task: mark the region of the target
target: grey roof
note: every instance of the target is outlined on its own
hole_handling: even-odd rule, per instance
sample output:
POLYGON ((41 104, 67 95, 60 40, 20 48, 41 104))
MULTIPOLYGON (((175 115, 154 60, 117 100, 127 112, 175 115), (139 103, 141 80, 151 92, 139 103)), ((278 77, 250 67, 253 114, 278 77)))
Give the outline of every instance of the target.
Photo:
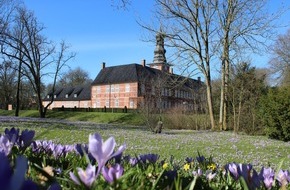
POLYGON ((81 86, 69 87, 57 88, 54 93, 51 92, 46 95, 50 95, 49 99, 47 96, 42 100, 47 101, 51 100, 51 96, 53 95, 56 95, 56 98, 54 98, 54 101, 74 101, 87 100, 91 100, 91 85, 79 85, 81 86), (76 98, 75 96, 76 93, 76 98))
POLYGON ((92 83, 92 85, 116 84, 121 83, 136 82, 140 82, 141 80, 153 78, 154 79, 157 77, 161 76, 161 77, 166 75, 167 79, 168 79, 177 83, 180 82, 182 88, 191 88, 197 84, 198 80, 193 79, 182 76, 181 75, 173 74, 166 73, 157 69, 146 66, 145 67, 139 64, 134 63, 132 64, 122 65, 103 68, 92 83))

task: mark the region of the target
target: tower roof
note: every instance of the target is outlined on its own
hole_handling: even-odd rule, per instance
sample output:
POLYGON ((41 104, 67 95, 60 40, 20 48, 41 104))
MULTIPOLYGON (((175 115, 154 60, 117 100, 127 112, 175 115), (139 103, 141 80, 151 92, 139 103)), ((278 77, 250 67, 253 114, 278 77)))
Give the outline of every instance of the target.
POLYGON ((159 32, 156 36, 156 46, 154 51, 154 55, 153 64, 166 64, 166 59, 165 55, 166 51, 164 47, 164 34, 161 32, 159 32))

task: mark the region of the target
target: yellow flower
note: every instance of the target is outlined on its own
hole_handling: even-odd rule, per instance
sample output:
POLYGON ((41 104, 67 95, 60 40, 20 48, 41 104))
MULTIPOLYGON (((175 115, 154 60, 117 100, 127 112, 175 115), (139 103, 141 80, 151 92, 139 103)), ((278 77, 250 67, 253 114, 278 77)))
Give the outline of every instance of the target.
POLYGON ((166 169, 168 167, 168 163, 164 163, 162 167, 164 168, 162 169, 166 169))
POLYGON ((187 171, 190 169, 190 166, 187 162, 183 167, 184 170, 187 171))
POLYGON ((216 168, 216 164, 212 163, 206 167, 210 170, 215 170, 216 168))

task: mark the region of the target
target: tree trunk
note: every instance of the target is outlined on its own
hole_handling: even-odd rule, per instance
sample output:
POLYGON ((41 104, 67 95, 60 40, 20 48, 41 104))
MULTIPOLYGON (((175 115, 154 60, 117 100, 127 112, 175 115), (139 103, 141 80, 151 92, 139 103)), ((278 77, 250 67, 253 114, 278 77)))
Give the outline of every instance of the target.
POLYGON ((19 98, 20 94, 20 90, 21 78, 21 69, 22 65, 21 63, 23 62, 19 61, 18 71, 18 75, 17 88, 16 101, 15 116, 17 117, 19 116, 20 104, 20 96, 19 98))
POLYGON ((207 97, 208 107, 209 117, 210 115, 211 129, 213 130, 215 129, 215 125, 214 114, 212 100, 212 95, 211 82, 209 78, 210 77, 206 77, 206 85, 207 97))
POLYGON ((221 78, 222 79, 221 84, 221 88, 220 103, 219 118, 219 129, 221 130, 223 129, 223 125, 224 111, 224 88, 225 84, 224 86, 225 80, 225 72, 224 63, 222 63, 221 78))

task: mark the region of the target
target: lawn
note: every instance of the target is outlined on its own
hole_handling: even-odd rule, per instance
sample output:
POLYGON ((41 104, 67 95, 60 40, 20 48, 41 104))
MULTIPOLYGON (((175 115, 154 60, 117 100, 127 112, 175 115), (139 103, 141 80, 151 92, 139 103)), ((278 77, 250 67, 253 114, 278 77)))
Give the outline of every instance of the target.
POLYGON ((123 124, 113 125, 115 124, 100 124, 84 122, 70 122, 62 120, 37 120, 33 121, 24 119, 20 121, 16 121, 12 119, 6 119, 1 118, 0 131, 4 131, 4 129, 14 127, 22 129, 31 129, 36 131, 36 139, 47 140, 52 140, 59 143, 65 144, 84 143, 88 143, 88 137, 90 133, 99 133, 105 139, 111 136, 115 137, 117 143, 120 144, 126 143, 127 147, 125 154, 135 155, 147 153, 155 153, 160 155, 162 159, 169 159, 171 155, 182 162, 187 157, 193 157, 197 156, 198 152, 206 157, 213 156, 214 160, 221 165, 234 161, 240 163, 252 163, 255 168, 259 168, 262 166, 269 166, 276 168, 284 158, 284 162, 282 168, 286 169, 290 169, 290 142, 286 143, 281 141, 271 140, 263 136, 258 136, 236 135, 231 132, 198 131, 188 130, 172 130, 166 129, 160 134, 155 134, 151 132, 146 128, 141 126, 135 126, 123 124))

